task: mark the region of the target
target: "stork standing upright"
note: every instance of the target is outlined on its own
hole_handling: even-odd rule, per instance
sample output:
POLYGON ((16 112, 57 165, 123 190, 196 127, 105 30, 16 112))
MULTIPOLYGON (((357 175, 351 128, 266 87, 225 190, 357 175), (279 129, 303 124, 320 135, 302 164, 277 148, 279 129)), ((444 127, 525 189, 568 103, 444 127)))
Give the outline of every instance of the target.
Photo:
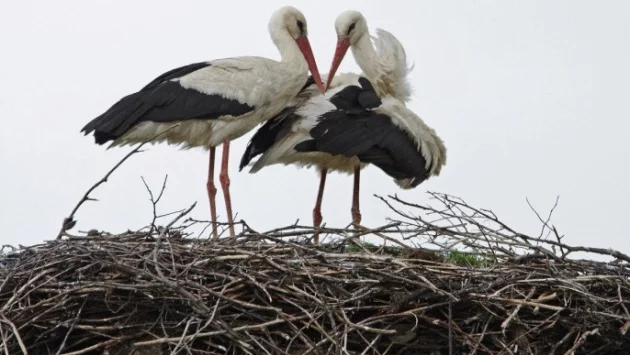
MULTIPOLYGON (((250 140, 241 160, 240 169, 248 165, 254 157, 261 155, 252 165, 249 173, 254 173, 266 166, 279 163, 318 167, 321 174, 317 199, 313 213, 313 222, 316 230, 322 222, 321 207, 326 177, 329 170, 355 174, 351 217, 356 226, 361 220, 359 204, 359 171, 369 164, 375 165, 394 179, 402 189, 414 188, 431 176, 437 176, 446 162, 446 149, 441 138, 404 104, 412 94, 406 77, 409 71, 404 50, 399 41, 388 32, 378 29, 378 38, 374 38, 376 49, 371 45, 366 20, 358 11, 346 11, 337 18, 335 25, 339 43, 331 70, 326 81, 328 90, 324 95, 320 95, 315 86, 313 79, 283 111, 265 123, 250 140), (355 59, 363 71, 363 75, 346 73, 333 76, 347 49, 346 42, 352 47, 355 59)), ((315 243, 319 239, 316 232, 315 243)))
POLYGON ((314 56, 308 39, 307 22, 303 14, 294 7, 287 6, 279 9, 271 17, 267 26, 272 40, 280 52, 281 61, 252 56, 228 58, 196 63, 173 69, 161 75, 140 90, 124 97, 105 112, 88 123, 82 130, 86 135, 93 131, 96 144, 113 143, 108 147, 144 142, 162 133, 153 141, 179 145, 184 149, 195 147, 209 147, 209 165, 207 187, 213 227, 213 237, 217 237, 217 227, 214 176, 215 147, 222 143, 223 147, 220 180, 225 199, 230 235, 235 236, 229 187, 228 162, 230 141, 238 138, 259 124, 279 113, 302 89, 309 79, 309 70, 319 90, 324 91, 314 56))

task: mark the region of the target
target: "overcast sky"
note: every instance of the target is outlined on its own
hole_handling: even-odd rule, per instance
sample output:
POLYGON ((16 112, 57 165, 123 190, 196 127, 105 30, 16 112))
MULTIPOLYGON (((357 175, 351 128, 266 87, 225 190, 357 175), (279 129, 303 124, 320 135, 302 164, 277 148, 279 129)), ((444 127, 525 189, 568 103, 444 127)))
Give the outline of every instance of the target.
MULTIPOLYGON (((476 206, 493 209, 503 221, 526 233, 538 233, 539 224, 527 205, 526 198, 545 213, 560 195, 560 204, 553 220, 569 243, 616 248, 630 253, 628 226, 630 135, 628 116, 630 69, 630 1, 529 0, 525 1, 369 1, 292 1, 307 17, 311 41, 321 72, 327 72, 335 47, 334 19, 342 10, 362 10, 371 29, 379 27, 392 32, 402 42, 415 69, 410 76, 416 92, 410 105, 446 142, 449 160, 441 175, 409 191, 401 191, 390 178, 374 167, 363 170, 361 199, 364 225, 377 227, 391 214, 372 194, 397 194, 410 202, 427 203, 427 190, 456 194, 476 206)), ((77 0, 35 1, 23 0, 3 3, 0 10, 0 113, 0 198, 2 243, 27 245, 54 238, 62 221, 85 191, 130 150, 126 148, 105 149, 78 131, 124 95, 134 92, 160 74, 179 65, 231 56, 252 55, 280 58, 267 33, 269 15, 286 1, 131 1, 77 0)), ((209 219, 206 191, 207 153, 203 150, 181 151, 162 144, 132 158, 93 194, 101 202, 86 204, 77 215, 79 230, 95 228, 116 232, 138 228, 150 221, 151 209, 141 176, 157 191, 166 173, 170 179, 159 212, 174 211, 199 201, 192 217, 209 219)), ((238 171, 238 162, 251 133, 232 143, 230 172, 234 211, 259 230, 281 226, 299 219, 309 225, 318 182, 316 172, 283 166, 269 167, 254 175, 238 171)), ((352 178, 335 174, 329 176, 322 212, 327 225, 342 226, 350 222, 352 178)), ((359 71, 349 54, 339 71, 359 71)), ((224 206, 220 192, 217 196, 219 217, 224 220, 224 206)))

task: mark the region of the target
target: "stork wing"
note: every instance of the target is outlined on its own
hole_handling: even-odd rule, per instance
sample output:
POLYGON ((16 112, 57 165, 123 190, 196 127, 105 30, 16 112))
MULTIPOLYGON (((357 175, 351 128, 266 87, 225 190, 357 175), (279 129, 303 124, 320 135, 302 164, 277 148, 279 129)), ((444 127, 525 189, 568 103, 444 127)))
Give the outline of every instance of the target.
POLYGON ((310 132, 312 139, 300 143, 295 147, 295 151, 306 152, 322 152, 350 157, 356 156, 362 163, 373 164, 395 179, 414 178, 412 188, 416 186, 427 178, 429 174, 426 164, 426 160, 416 146, 415 142, 399 127, 394 124, 389 116, 371 111, 366 111, 359 115, 349 114, 342 110, 337 110, 328 113, 321 118, 319 123, 310 132))
POLYGON ((146 91, 154 88, 158 85, 167 81, 178 78, 196 71, 203 68, 207 67, 211 65, 209 62, 199 62, 191 64, 172 69, 162 74, 156 78, 148 84, 143 87, 140 91, 146 91))
POLYGON ((257 156, 264 153, 276 143, 278 142, 290 132, 293 125, 301 117, 295 113, 299 107, 319 92, 313 77, 309 76, 308 80, 296 97, 279 113, 264 123, 255 133, 248 143, 245 151, 242 156, 239 166, 239 171, 249 164, 250 161, 257 156))
POLYGON ((411 136, 393 122, 387 111, 382 109, 378 112, 371 110, 381 106, 382 102, 375 92, 374 88, 366 78, 361 77, 357 80, 361 86, 349 85, 329 99, 338 108, 327 112, 320 116, 317 124, 309 131, 311 139, 300 142, 295 147, 295 151, 306 152, 320 152, 351 157, 357 157, 361 162, 375 165, 395 179, 412 178, 412 187, 416 186, 429 176, 426 160, 411 136))
POLYGON ((173 69, 159 76, 137 92, 124 97, 116 103, 105 112, 88 123, 82 130, 86 135, 93 131, 96 143, 101 144, 121 136, 131 127, 143 121, 168 122, 190 119, 212 119, 223 116, 239 116, 254 110, 254 107, 235 98, 237 90, 233 87, 224 92, 220 91, 220 84, 225 82, 225 69, 220 67, 214 68, 213 62, 205 62, 192 64, 173 69))

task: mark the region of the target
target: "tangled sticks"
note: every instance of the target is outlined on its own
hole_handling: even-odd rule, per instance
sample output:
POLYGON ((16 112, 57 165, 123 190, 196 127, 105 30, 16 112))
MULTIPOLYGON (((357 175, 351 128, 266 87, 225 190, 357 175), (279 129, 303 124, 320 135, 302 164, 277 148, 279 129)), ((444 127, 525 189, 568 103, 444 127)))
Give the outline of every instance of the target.
POLYGON ((260 233, 245 227, 239 237, 210 240, 187 237, 187 232, 195 222, 174 223, 191 210, 182 211, 167 227, 152 226, 146 230, 115 235, 91 231, 90 236, 75 236, 3 254, 0 270, 0 349, 8 354, 309 354, 624 354, 629 353, 630 258, 616 251, 567 246, 548 221, 541 219, 550 236, 531 237, 512 231, 490 212, 468 206, 465 202, 447 195, 433 194, 438 207, 409 204, 395 197, 383 198, 400 218, 377 231, 364 231, 387 238, 440 246, 434 251, 406 246, 374 247, 354 242, 355 229, 322 230, 335 240, 317 247, 299 239, 311 237, 314 230, 296 226, 260 233), (567 258, 576 251, 597 253, 617 258, 610 263, 567 258))

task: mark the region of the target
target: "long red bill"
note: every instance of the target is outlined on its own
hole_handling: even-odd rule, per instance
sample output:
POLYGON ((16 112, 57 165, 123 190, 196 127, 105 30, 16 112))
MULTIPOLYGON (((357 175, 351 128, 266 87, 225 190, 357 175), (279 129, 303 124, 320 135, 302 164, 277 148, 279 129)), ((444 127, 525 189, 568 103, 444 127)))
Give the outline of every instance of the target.
POLYGON ((338 37, 337 45, 336 48, 330 70, 328 74, 326 86, 326 91, 332 82, 333 78, 347 51, 350 46, 350 41, 348 37, 338 37))
POLYGON ((315 59, 308 38, 305 36, 300 36, 296 41, 308 65, 310 71, 318 87, 323 94, 325 91, 315 59))

